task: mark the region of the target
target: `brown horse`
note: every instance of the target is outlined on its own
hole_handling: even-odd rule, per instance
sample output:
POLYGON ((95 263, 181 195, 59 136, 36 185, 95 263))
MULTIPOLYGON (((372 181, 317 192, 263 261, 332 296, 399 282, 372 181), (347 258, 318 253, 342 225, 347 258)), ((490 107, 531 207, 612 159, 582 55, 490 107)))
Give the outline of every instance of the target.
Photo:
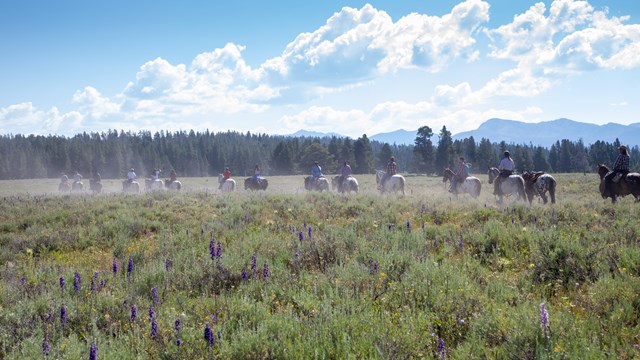
POLYGON ((605 189, 604 178, 611 170, 604 164, 599 164, 596 168, 601 180, 599 187, 602 198, 611 197, 612 203, 616 202, 618 196, 624 197, 625 196, 631 194, 635 197, 636 202, 640 201, 640 173, 629 173, 621 178, 617 183, 613 181, 612 186, 613 194, 609 194, 605 197, 605 189))

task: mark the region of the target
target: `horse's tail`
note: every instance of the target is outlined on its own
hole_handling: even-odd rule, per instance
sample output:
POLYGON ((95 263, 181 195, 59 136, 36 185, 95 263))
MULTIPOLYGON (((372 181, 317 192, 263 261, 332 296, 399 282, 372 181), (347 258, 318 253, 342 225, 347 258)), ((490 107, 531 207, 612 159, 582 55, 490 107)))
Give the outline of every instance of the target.
POLYGON ((526 202, 527 200, 527 198, 525 190, 524 179, 521 177, 519 177, 518 180, 518 185, 517 185, 520 198, 524 201, 526 202))
POLYGON ((406 178, 402 177, 400 179, 400 187, 403 195, 406 195, 405 190, 405 179, 406 178))
POLYGON ((473 197, 476 198, 478 198, 481 192, 481 188, 482 186, 480 181, 479 180, 474 182, 474 193, 473 197))

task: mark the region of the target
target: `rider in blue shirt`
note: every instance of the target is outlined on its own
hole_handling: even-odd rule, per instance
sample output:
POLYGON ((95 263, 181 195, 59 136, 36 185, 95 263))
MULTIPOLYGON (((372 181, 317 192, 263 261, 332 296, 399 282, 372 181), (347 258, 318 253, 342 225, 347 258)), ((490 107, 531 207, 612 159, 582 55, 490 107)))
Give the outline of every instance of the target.
POLYGON ((317 161, 315 161, 313 167, 312 165, 311 173, 313 180, 317 180, 319 177, 323 176, 321 167, 320 166, 317 161))

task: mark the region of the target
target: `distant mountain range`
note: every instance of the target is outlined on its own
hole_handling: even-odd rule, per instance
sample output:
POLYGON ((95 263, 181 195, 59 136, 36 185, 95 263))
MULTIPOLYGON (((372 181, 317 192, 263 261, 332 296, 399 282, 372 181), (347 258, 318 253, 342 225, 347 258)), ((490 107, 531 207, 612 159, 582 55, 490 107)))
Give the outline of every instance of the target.
MULTIPOLYGON (((582 139, 583 143, 588 146, 599 140, 612 143, 617 138, 621 143, 631 146, 640 145, 640 123, 625 125, 610 123, 603 125, 584 123, 564 118, 536 123, 527 123, 511 120, 493 118, 484 122, 475 130, 458 133, 452 136, 454 140, 468 138, 473 136, 477 144, 482 138, 486 138, 493 142, 502 142, 520 144, 532 144, 536 146, 549 147, 557 141, 565 139, 576 141, 582 139)), ((403 145, 413 145, 417 134, 417 129, 412 131, 400 129, 391 132, 372 135, 368 139, 385 143, 403 145)), ((301 130, 290 136, 310 136, 315 137, 334 136, 343 136, 339 134, 311 132, 301 130)), ((441 129, 432 129, 435 135, 432 139, 437 144, 437 135, 441 129)))

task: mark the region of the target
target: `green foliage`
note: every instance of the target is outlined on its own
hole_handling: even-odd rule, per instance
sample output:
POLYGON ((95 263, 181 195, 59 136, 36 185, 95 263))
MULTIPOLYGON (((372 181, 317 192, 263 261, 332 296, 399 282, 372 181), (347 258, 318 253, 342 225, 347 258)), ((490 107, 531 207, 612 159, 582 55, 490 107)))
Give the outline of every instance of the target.
POLYGON ((598 197, 596 177, 557 175, 562 201, 552 206, 517 203, 495 204, 490 194, 483 193, 479 200, 459 197, 455 202, 442 187, 440 178, 408 177, 408 197, 379 196, 372 176, 361 179, 361 192, 350 195, 298 192, 302 177, 270 177, 270 191, 263 193, 238 192, 229 194, 205 191, 159 192, 133 196, 114 193, 99 196, 75 195, 8 195, 0 206, 0 358, 41 358, 44 338, 51 344, 50 358, 87 358, 91 342, 97 342, 99 358, 136 359, 215 358, 253 359, 362 358, 604 358, 634 359, 640 356, 640 338, 640 250, 638 242, 637 205, 625 198, 614 206, 598 197), (206 345, 203 331, 207 325, 214 331, 215 345, 206 345), (545 303, 550 325, 542 326, 540 304, 545 303), (79 290, 74 289, 74 272, 83 277, 79 290), (69 321, 61 323, 60 306, 65 305, 69 321), (157 321, 158 333, 151 336, 152 320, 157 321), (137 306, 137 318, 131 319, 131 306, 137 306), (135 264, 131 273, 126 272, 129 259, 135 264), (174 330, 176 318, 183 324, 180 331, 174 330), (60 285, 60 276, 67 280, 64 289, 60 285))

